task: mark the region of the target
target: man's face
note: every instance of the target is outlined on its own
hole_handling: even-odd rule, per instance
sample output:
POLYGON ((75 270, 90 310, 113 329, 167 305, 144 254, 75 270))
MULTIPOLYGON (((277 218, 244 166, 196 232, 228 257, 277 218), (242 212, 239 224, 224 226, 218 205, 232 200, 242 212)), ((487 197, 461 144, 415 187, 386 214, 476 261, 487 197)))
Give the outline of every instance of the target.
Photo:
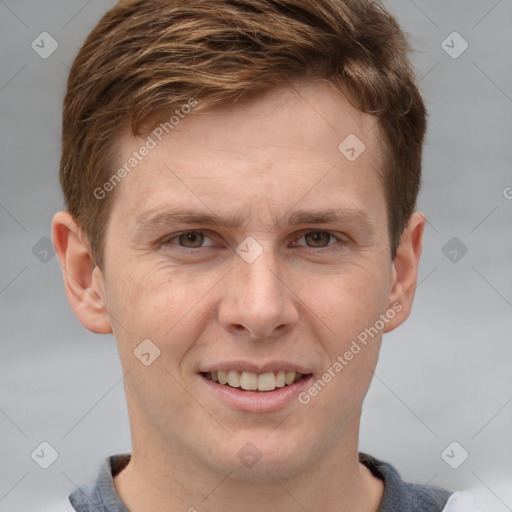
MULTIPOLYGON (((328 85, 318 84, 272 91, 245 104, 218 107, 192 114, 180 122, 162 141, 151 135, 157 143, 117 187, 105 242, 104 294, 123 367, 135 450, 160 451, 248 481, 294 474, 349 446, 356 446, 360 411, 377 360, 381 332, 367 337, 367 344, 353 342, 392 306, 390 294, 394 281, 388 236, 382 173, 380 131, 375 119, 358 111, 328 85), (351 133, 364 143, 365 150, 354 160, 361 147, 337 149, 351 133), (237 386, 237 375, 249 389, 258 383, 264 390, 249 391, 211 380, 212 375, 237 386), (331 378, 316 393, 307 390, 331 368, 331 378), (283 371, 306 375, 293 384, 283 386, 283 371), (340 355, 345 363, 332 368, 340 355), (344 354, 349 350, 354 354, 348 361, 344 354)), ((123 136, 117 164, 121 166, 147 140, 123 136)))

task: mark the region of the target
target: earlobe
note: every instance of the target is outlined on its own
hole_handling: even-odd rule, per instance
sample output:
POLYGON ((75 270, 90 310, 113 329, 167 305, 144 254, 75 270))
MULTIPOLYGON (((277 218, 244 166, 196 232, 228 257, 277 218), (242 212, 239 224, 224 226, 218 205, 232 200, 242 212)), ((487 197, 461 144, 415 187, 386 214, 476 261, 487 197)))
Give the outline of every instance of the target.
POLYGON ((112 333, 110 321, 106 308, 102 272, 95 264, 88 247, 83 233, 74 218, 67 212, 59 212, 54 216, 52 224, 52 233, 54 246, 62 269, 66 293, 71 306, 78 319, 88 330, 100 334, 112 333))
POLYGON ((411 217, 402 235, 400 245, 398 246, 392 269, 391 289, 388 301, 388 309, 393 309, 398 312, 386 325, 384 332, 389 332, 397 327, 406 320, 409 315, 411 310, 417 284, 419 262, 422 249, 422 239, 426 221, 424 215, 419 212, 414 212, 411 217))

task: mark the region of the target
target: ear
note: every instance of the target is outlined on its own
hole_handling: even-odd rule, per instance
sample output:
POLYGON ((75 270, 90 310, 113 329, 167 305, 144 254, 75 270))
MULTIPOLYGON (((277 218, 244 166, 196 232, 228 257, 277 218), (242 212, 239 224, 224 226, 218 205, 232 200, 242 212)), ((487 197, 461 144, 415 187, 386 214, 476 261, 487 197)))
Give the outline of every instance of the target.
POLYGON ((52 234, 54 246, 62 269, 67 297, 74 312, 81 323, 89 330, 95 333, 104 334, 112 332, 109 316, 105 307, 105 296, 102 272, 95 264, 90 252, 83 232, 69 212, 59 212, 54 216, 52 224, 52 234))
POLYGON ((393 310, 396 314, 386 325, 384 332, 392 331, 406 320, 411 311, 417 283, 419 262, 422 249, 423 234, 426 221, 424 215, 419 212, 414 212, 410 218, 408 223, 403 233, 393 262, 392 275, 392 286, 388 300, 388 310, 393 310))

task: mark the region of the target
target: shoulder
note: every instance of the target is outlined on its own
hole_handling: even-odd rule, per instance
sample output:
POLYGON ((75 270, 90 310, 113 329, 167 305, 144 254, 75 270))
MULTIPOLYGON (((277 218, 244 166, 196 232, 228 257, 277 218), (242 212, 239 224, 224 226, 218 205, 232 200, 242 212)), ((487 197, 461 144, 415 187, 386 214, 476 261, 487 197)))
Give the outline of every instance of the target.
POLYGON ((405 482, 400 476, 398 472, 392 465, 365 454, 360 454, 360 462, 369 468, 373 475, 383 480, 385 487, 384 493, 379 512, 393 512, 399 510, 402 512, 443 512, 452 492, 438 487, 405 482))

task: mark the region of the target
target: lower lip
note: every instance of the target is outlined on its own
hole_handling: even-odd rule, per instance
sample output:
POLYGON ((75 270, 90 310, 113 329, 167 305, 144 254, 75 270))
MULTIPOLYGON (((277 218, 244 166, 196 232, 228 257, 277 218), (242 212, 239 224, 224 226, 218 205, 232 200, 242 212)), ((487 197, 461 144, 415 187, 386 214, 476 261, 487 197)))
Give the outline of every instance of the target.
POLYGON ((220 384, 200 375, 202 380, 215 395, 217 399, 236 409, 247 412, 270 412, 278 410, 296 400, 299 394, 307 388, 312 377, 312 375, 303 378, 299 381, 281 388, 277 388, 273 391, 243 391, 237 388, 233 388, 227 385, 220 384))

